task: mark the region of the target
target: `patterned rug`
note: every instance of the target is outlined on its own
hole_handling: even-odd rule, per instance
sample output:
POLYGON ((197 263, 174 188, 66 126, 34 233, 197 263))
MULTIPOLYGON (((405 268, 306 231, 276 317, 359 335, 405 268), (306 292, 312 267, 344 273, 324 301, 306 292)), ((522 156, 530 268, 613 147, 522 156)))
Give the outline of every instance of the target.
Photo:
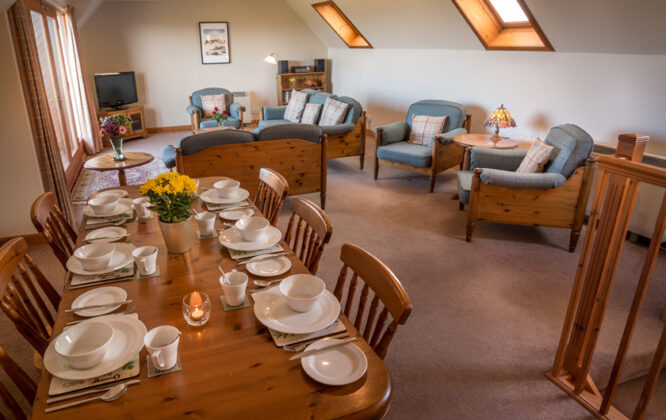
MULTIPOLYGON (((72 202, 85 202, 91 193, 102 189, 110 188, 119 186, 117 171, 109 171, 101 172, 84 169, 79 177, 72 193, 72 202)), ((154 161, 148 164, 134 168, 130 168, 125 171, 128 185, 142 185, 146 180, 168 171, 163 161, 159 159, 155 159, 154 161)))

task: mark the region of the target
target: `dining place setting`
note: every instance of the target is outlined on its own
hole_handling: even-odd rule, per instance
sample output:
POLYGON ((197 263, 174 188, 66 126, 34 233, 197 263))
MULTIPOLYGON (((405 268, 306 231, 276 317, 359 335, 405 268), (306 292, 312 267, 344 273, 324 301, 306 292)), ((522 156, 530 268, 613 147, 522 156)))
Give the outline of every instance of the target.
MULTIPOLYGON (((214 332, 231 338, 241 323, 254 331, 253 347, 272 360, 280 360, 282 375, 294 376, 295 372, 287 368, 295 363, 299 364, 303 375, 296 386, 304 391, 322 386, 342 387, 360 381, 368 372, 369 366, 375 376, 381 363, 342 313, 340 300, 326 288, 324 280, 309 272, 286 242, 283 234, 264 217, 237 181, 218 178, 193 199, 189 210, 195 223, 189 232, 199 240, 193 241, 192 249, 183 254, 167 253, 154 222, 161 219, 158 204, 143 192, 141 197, 115 192, 100 192, 89 200, 78 246, 66 263, 71 279, 66 297, 72 301, 59 315, 64 319, 62 332, 54 335, 44 354, 44 369, 48 372, 44 414, 100 402, 111 402, 149 393, 153 380, 159 389, 173 374, 188 377, 200 367, 193 355, 199 342, 214 332), (162 281, 168 278, 168 283, 180 281, 176 289, 188 293, 170 303, 151 299, 162 281), (183 269, 188 258, 195 261, 194 271, 205 274, 205 282, 187 286, 184 279, 172 278, 168 273, 183 269), (88 230, 88 219, 118 217, 125 218, 125 223, 88 230), (216 256, 194 257, 208 247, 220 248, 216 256), (154 214, 145 218, 144 209, 154 214), (267 339, 273 349, 266 348, 267 339)), ((211 346, 222 346, 216 340, 211 346)))

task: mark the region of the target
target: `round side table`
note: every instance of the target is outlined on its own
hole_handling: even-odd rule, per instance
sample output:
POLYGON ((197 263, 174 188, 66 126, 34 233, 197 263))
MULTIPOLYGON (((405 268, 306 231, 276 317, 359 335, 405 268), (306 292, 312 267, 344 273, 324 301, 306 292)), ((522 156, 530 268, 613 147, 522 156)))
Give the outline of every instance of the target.
POLYGON ((516 140, 507 138, 503 138, 496 143, 492 141, 493 134, 460 134, 462 135, 455 136, 453 141, 458 144, 464 147, 465 150, 463 155, 462 170, 469 170, 470 164, 470 160, 471 148, 476 147, 484 147, 498 149, 513 149, 519 147, 520 143, 516 140))
POLYGON ((141 152, 124 152, 126 159, 122 161, 114 161, 112 153, 99 156, 91 159, 85 162, 84 167, 87 169, 103 172, 103 171, 116 170, 118 171, 118 177, 120 186, 127 186, 125 170, 131 168, 144 165, 153 161, 154 159, 153 155, 141 152))

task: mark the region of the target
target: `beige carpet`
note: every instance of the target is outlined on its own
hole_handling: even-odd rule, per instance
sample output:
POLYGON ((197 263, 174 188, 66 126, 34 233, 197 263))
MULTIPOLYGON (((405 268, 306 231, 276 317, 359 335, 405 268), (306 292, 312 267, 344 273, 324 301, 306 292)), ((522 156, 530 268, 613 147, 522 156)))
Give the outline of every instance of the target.
MULTIPOLYGON (((318 274, 332 287, 340 269, 339 254, 341 245, 346 241, 364 247, 386 263, 402 281, 413 302, 414 310, 406 325, 398 330, 385 360, 393 381, 393 397, 388 419, 589 419, 587 412, 542 376, 552 364, 579 254, 567 253, 568 234, 566 230, 478 223, 473 242, 464 242, 465 214, 451 198, 455 191, 455 169, 439 176, 435 194, 427 194, 427 178, 396 170, 381 169, 379 181, 372 180, 372 159, 367 160, 367 170, 360 172, 356 157, 329 161, 327 212, 334 225, 332 242, 326 250, 318 274)), ((592 372, 600 386, 606 385, 601 372, 612 363, 646 247, 627 242, 598 347, 598 357, 592 372)), ((627 379, 645 374, 663 326, 660 318, 666 306, 666 259, 663 252, 657 263, 623 377, 627 379)), ((31 350, 1 316, 2 345, 26 365, 30 364, 31 350)), ((616 404, 630 416, 642 386, 640 379, 621 386, 616 404)), ((176 141, 180 134, 169 133, 127 143, 135 150, 158 152, 162 145, 176 141)), ((648 419, 666 419, 666 372, 650 407, 648 419)), ((37 260, 49 267, 50 278, 59 279, 62 274, 56 260, 41 253, 37 260)), ((288 203, 279 225, 284 230, 287 221, 288 203)), ((317 193, 309 196, 318 203, 317 193)))

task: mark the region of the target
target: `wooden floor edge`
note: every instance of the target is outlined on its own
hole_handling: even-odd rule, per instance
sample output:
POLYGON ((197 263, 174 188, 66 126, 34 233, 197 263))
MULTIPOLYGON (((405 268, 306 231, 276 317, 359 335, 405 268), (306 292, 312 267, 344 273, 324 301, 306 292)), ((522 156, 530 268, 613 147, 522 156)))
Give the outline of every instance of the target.
POLYGON ((568 395, 576 401, 587 410, 595 417, 600 420, 629 420, 629 418, 615 408, 611 406, 608 415, 604 415, 599 412, 600 402, 591 401, 584 397, 586 391, 582 395, 576 394, 573 390, 573 385, 569 386, 567 382, 558 377, 553 376, 551 372, 549 371, 545 373, 546 378, 548 379, 561 389, 568 395))
POLYGON ((176 126, 153 127, 151 127, 147 128, 147 132, 151 134, 157 133, 168 132, 182 131, 191 130, 191 125, 180 125, 176 126))

